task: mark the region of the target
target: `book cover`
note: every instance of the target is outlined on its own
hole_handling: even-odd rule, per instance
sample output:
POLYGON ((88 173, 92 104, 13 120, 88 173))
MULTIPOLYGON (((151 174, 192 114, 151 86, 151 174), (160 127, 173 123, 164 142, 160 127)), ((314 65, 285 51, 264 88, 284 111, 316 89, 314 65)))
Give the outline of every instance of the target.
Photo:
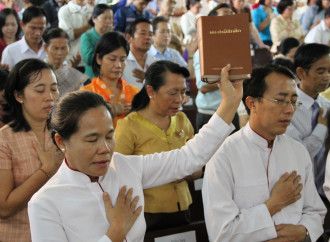
POLYGON ((228 64, 231 64, 231 69, 229 75, 230 80, 244 79, 249 78, 252 71, 252 62, 250 46, 249 21, 249 16, 245 12, 244 14, 240 14, 224 16, 202 16, 197 21, 197 28, 198 46, 200 54, 200 65, 202 82, 213 83, 220 80, 221 69, 228 64))

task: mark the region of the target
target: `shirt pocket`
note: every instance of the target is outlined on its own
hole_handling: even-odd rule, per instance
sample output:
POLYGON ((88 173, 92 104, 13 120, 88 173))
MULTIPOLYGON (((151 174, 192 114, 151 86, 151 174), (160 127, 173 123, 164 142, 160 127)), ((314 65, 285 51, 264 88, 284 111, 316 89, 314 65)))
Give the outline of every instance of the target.
POLYGON ((261 180, 255 180, 251 181, 240 184, 235 185, 234 200, 238 208, 250 208, 263 203, 268 200, 270 196, 267 181, 261 180))

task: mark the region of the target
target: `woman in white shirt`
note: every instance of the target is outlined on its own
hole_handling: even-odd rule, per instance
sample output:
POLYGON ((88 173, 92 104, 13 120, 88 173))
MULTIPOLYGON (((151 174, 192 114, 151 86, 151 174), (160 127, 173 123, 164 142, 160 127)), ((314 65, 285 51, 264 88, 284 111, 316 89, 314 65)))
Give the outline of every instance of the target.
MULTIPOLYGON (((143 210, 142 205, 144 204, 143 189, 161 185, 186 176, 201 168, 212 156, 233 128, 229 126, 242 97, 242 81, 229 82, 228 77, 229 65, 222 70, 220 87, 223 99, 220 106, 211 120, 196 136, 180 149, 144 156, 125 156, 118 153, 114 153, 115 143, 113 136, 114 131, 109 108, 102 97, 90 92, 77 92, 68 94, 61 99, 52 115, 51 125, 54 139, 58 147, 65 155, 64 161, 57 173, 31 199, 28 207, 32 238, 33 242, 44 241, 143 241, 146 228, 144 217, 139 215, 143 210), (125 188, 130 188, 127 193, 125 188), (163 162, 166 158, 167 162, 163 162)), ((158 69, 151 65, 146 72, 157 72, 158 69)))

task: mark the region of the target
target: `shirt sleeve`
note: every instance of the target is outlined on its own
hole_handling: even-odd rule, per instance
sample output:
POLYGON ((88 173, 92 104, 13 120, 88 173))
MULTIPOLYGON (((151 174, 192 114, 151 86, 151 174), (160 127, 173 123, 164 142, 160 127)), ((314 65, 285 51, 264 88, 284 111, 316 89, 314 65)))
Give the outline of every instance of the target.
POLYGON ((144 189, 150 188, 171 182, 189 175, 202 168, 220 146, 224 140, 230 133, 233 129, 233 125, 230 126, 226 123, 216 114, 209 120, 208 124, 203 126, 203 127, 195 137, 187 142, 186 145, 179 149, 172 150, 168 152, 157 153, 150 155, 143 156, 142 161, 143 165, 141 170, 142 174, 142 185, 144 189))
POLYGON ((315 185, 313 173, 313 168, 311 160, 308 157, 308 153, 305 149, 305 155, 302 157, 307 157, 305 160, 305 180, 303 185, 304 195, 302 196, 304 200, 303 205, 304 203, 301 220, 299 222, 300 225, 304 225, 308 231, 310 235, 311 241, 316 241, 322 235, 323 231, 323 226, 322 226, 325 215, 327 212, 326 208, 321 200, 316 188, 315 185))
POLYGON ((89 65, 92 65, 92 61, 94 56, 94 47, 95 47, 92 43, 92 41, 90 35, 87 33, 83 33, 81 37, 81 55, 85 63, 89 65))
POLYGON ((302 24, 301 24, 303 31, 305 35, 308 33, 309 29, 312 25, 313 23, 313 19, 315 14, 314 12, 314 8, 312 7, 308 7, 303 15, 302 20, 302 24))
POLYGON ((135 150, 135 137, 136 133, 135 132, 131 132, 132 123, 133 122, 129 122, 129 119, 125 118, 123 119, 119 119, 115 130, 115 135, 114 133, 116 144, 115 151, 122 154, 127 155, 133 155, 135 150))
MULTIPOLYGON (((13 60, 13 56, 14 55, 10 54, 10 48, 7 48, 10 46, 7 46, 4 50, 2 54, 1 64, 7 64, 9 65, 9 69, 11 70, 15 64, 15 61, 13 60)), ((18 46, 17 48, 19 48, 18 46)))
POLYGON ((68 10, 67 6, 64 6, 60 8, 58 12, 59 26, 59 28, 63 29, 69 36, 70 41, 71 40, 74 40, 74 29, 72 25, 70 24, 72 21, 70 17, 70 14, 68 10))
POLYGON ((205 220, 210 241, 223 242, 228 242, 233 241, 237 242, 254 241, 263 241, 276 238, 277 236, 273 220, 265 204, 264 203, 248 208, 239 209, 234 200, 233 201, 235 186, 230 166, 230 158, 226 156, 224 151, 220 149, 211 159, 211 160, 206 166, 202 191, 204 208, 205 220))
POLYGON ((255 25, 258 31, 260 31, 259 28, 260 23, 263 21, 261 15, 259 14, 257 9, 255 10, 253 10, 252 13, 252 18, 255 25))

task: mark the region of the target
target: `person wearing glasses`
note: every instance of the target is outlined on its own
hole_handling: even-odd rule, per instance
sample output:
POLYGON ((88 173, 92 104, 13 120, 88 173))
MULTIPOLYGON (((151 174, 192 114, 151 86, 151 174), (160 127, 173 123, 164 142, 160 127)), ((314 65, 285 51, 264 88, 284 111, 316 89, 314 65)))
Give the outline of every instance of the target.
POLYGON ((294 74, 287 68, 276 65, 269 65, 253 70, 250 80, 245 80, 243 84, 243 101, 250 116, 249 123, 243 128, 227 138, 219 149, 206 165, 202 191, 206 226, 210 241, 303 241, 316 241, 323 232, 322 225, 326 209, 316 190, 313 177, 313 169, 310 157, 305 147, 290 137, 284 134, 291 121, 293 114, 301 105, 297 95, 294 74))
MULTIPOLYGON (((305 44, 299 47, 296 52, 294 58, 294 67, 300 82, 297 88, 298 100, 302 102, 303 104, 294 115, 291 123, 287 130, 287 134, 301 143, 306 147, 312 160, 314 168, 314 174, 316 186, 319 193, 329 211, 330 204, 325 195, 323 188, 325 173, 325 166, 326 162, 325 151, 325 140, 328 132, 327 128, 325 115, 330 108, 330 101, 318 94, 323 91, 329 86, 330 78, 330 47, 325 45, 313 43, 314 44, 305 44)), ((330 229, 330 213, 325 220, 325 228, 330 229)))

